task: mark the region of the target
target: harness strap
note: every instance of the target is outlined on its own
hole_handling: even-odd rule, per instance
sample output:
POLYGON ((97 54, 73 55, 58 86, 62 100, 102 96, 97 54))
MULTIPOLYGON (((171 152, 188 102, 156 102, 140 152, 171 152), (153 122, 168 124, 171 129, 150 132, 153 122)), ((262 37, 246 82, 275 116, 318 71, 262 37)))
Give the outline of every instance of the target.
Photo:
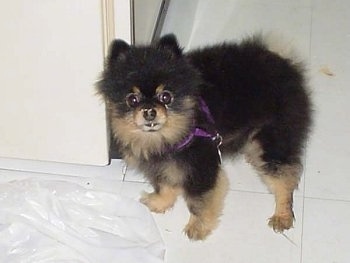
MULTIPOLYGON (((199 127, 194 127, 192 131, 180 142, 174 146, 174 150, 178 151, 189 145, 194 138, 194 137, 198 137, 211 138, 211 139, 216 145, 218 149, 218 153, 220 160, 220 164, 221 162, 221 153, 219 148, 222 142, 222 138, 220 134, 216 131, 213 133, 211 133, 199 127)), ((205 101, 200 96, 199 101, 199 105, 201 110, 205 115, 207 119, 207 121, 211 123, 212 124, 216 123, 215 122, 205 101)))

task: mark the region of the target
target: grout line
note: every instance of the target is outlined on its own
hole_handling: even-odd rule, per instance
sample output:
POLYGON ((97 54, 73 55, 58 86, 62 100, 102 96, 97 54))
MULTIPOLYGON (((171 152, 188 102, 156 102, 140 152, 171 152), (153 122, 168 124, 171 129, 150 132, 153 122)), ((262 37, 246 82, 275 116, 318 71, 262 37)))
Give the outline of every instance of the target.
POLYGON ((248 193, 252 193, 266 195, 273 195, 272 193, 257 191, 248 190, 234 189, 229 189, 229 191, 236 192, 248 193))
POLYGON ((305 199, 315 200, 324 201, 328 201, 343 202, 350 203, 350 200, 342 199, 327 198, 317 197, 313 197, 305 196, 305 199))
MULTIPOLYGON (((304 180, 303 185, 304 189, 303 189, 302 210, 302 222, 301 226, 300 247, 300 263, 304 262, 303 261, 303 247, 304 249, 303 242, 304 236, 305 208, 305 202, 306 198, 307 198, 305 193, 306 191, 306 184, 307 168, 306 170, 307 155, 305 155, 304 164, 305 169, 304 172, 304 180)), ((313 11, 314 1, 312 0, 310 2, 310 26, 309 39, 308 54, 309 52, 308 60, 309 70, 311 70, 310 65, 311 65, 312 55, 311 46, 312 48, 313 19, 313 11)))
POLYGON ((137 180, 134 181, 126 179, 122 182, 125 183, 129 183, 142 184, 149 185, 150 183, 146 181, 142 182, 144 181, 135 181, 137 180))
MULTIPOLYGON (((303 207, 302 212, 304 216, 304 207, 305 199, 315 200, 324 201, 328 201, 343 202, 350 203, 350 200, 342 199, 326 198, 318 197, 314 197, 306 196, 305 193, 306 180, 305 179, 303 183, 304 191, 304 195, 299 195, 294 197, 301 198, 302 198, 303 201, 302 202, 303 207)), ((248 190, 234 189, 229 189, 229 191, 239 193, 245 193, 258 194, 262 195, 273 196, 273 195, 274 194, 265 192, 248 190)), ((144 184, 146 185, 150 183, 146 181, 136 181, 125 179, 126 180, 120 182, 124 182, 127 183, 144 184)))
POLYGON ((39 177, 44 175, 49 176, 55 176, 60 177, 60 176, 64 177, 81 178, 90 178, 94 176, 92 175, 80 175, 70 174, 60 173, 55 171, 51 172, 39 171, 29 171, 17 169, 1 168, 0 169, 0 173, 2 172, 7 173, 18 174, 20 177, 23 176, 23 178, 39 178, 39 177))
MULTIPOLYGON (((302 217, 301 215, 302 222, 301 227, 300 244, 300 263, 304 262, 303 261, 303 242, 304 228, 305 210, 305 199, 306 179, 307 170, 306 169, 306 157, 304 160, 304 165, 305 169, 303 174, 304 178, 303 183, 303 190, 302 207, 302 217)), ((311 39, 310 40, 311 42, 311 39)))

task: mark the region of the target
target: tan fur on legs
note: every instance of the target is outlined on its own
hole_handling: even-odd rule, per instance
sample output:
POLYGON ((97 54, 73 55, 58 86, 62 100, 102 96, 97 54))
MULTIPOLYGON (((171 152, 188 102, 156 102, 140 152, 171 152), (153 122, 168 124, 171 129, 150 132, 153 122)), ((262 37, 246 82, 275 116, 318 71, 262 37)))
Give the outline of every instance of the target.
POLYGON ((275 203, 276 203, 274 215, 269 220, 269 226, 273 228, 274 231, 278 232, 282 232, 292 227, 294 222, 293 203, 293 193, 295 189, 297 189, 302 169, 301 164, 285 165, 280 165, 275 172, 268 172, 264 167, 265 163, 262 159, 263 150, 258 141, 251 141, 245 148, 245 156, 247 161, 252 164, 261 176, 262 179, 269 189, 275 196, 275 203))
POLYGON ((215 188, 211 190, 207 193, 200 197, 196 198, 187 198, 186 200, 191 213, 189 221, 184 230, 184 231, 189 238, 193 240, 204 240, 217 226, 219 222, 219 217, 221 216, 224 203, 224 199, 227 193, 229 184, 226 176, 223 170, 220 170, 215 188))
POLYGON ((275 232, 282 232, 292 227, 294 219, 293 206, 293 191, 297 188, 299 180, 300 169, 299 165, 285 165, 279 168, 281 169, 277 172, 281 174, 266 175, 262 176, 263 181, 266 183, 270 190, 275 196, 275 201, 276 205, 274 214, 269 220, 269 226, 272 227, 275 232))
POLYGON ((156 192, 150 193, 143 193, 142 197, 141 197, 140 201, 144 204, 153 212, 159 213, 163 213, 167 210, 173 207, 174 204, 177 198, 177 197, 181 192, 180 188, 168 186, 169 185, 160 185, 160 190, 157 194, 156 192))

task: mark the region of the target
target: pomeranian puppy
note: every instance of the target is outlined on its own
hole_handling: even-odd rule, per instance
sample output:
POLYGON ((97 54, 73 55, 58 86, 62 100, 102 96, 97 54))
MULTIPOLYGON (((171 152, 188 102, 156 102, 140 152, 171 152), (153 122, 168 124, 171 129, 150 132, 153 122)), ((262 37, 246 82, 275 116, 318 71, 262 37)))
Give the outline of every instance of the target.
POLYGON ((154 192, 144 194, 141 200, 152 212, 163 213, 174 205, 178 195, 182 194, 187 203, 191 215, 184 231, 191 240, 204 240, 217 226, 223 208, 224 198, 228 189, 228 181, 222 168, 219 147, 226 156, 233 156, 237 153, 243 153, 248 161, 256 170, 275 197, 275 211, 268 224, 277 232, 281 232, 292 227, 294 219, 293 207, 293 192, 297 187, 302 170, 301 159, 311 120, 311 104, 305 84, 302 67, 292 59, 284 58, 270 50, 261 37, 254 37, 238 43, 224 43, 199 49, 184 53, 175 36, 171 34, 163 37, 155 44, 147 46, 131 46, 121 40, 116 40, 112 43, 103 74, 98 86, 99 93, 104 97, 109 113, 112 133, 125 161, 142 172, 154 188, 154 192))

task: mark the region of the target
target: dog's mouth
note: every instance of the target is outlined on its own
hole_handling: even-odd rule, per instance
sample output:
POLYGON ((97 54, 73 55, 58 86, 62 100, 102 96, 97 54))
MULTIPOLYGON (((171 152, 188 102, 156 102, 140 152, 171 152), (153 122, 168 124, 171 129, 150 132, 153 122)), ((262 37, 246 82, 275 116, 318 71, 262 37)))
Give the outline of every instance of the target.
POLYGON ((161 129, 162 126, 163 125, 157 122, 147 122, 143 124, 141 128, 143 128, 141 129, 146 132, 150 132, 159 131, 157 130, 161 129))
POLYGON ((140 110, 135 113, 134 114, 134 122, 140 131, 144 132, 155 132, 160 130, 164 125, 167 121, 167 117, 164 111, 151 109, 152 110, 140 110))

